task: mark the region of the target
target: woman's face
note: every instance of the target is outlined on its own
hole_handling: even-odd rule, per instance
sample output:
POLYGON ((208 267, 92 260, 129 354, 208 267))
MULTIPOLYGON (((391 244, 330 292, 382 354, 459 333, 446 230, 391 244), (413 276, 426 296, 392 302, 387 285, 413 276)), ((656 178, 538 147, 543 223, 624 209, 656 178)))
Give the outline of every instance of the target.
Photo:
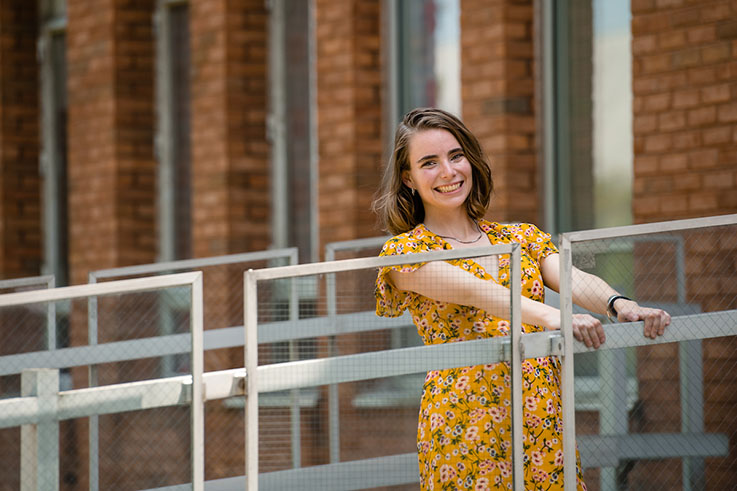
POLYGON ((410 170, 403 172, 402 178, 405 185, 416 190, 423 202, 426 215, 435 211, 446 212, 463 206, 472 188, 472 168, 455 137, 449 131, 442 129, 428 129, 417 132, 410 138, 408 148, 410 170))

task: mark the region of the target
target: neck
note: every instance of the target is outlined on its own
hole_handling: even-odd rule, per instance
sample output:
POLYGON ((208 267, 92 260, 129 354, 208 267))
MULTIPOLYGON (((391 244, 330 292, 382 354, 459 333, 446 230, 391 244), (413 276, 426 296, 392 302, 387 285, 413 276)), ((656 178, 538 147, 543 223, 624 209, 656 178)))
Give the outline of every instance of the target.
POLYGON ((445 238, 451 238, 460 241, 468 241, 476 239, 480 235, 480 230, 475 221, 469 217, 464 213, 459 217, 443 217, 441 220, 440 217, 427 217, 424 221, 425 226, 435 234, 445 238))

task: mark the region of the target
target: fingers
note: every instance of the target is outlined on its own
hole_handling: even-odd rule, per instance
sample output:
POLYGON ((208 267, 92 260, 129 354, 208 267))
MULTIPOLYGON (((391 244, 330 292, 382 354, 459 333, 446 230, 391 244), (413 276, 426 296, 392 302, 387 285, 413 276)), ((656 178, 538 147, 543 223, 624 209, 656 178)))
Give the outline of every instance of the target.
POLYGON ((662 336, 665 332, 666 327, 670 324, 671 318, 668 313, 660 309, 656 309, 641 307, 634 302, 625 304, 627 305, 619 312, 618 319, 621 322, 632 322, 643 321, 643 332, 644 336, 650 339, 655 339, 659 336, 662 336))
POLYGON ((652 339, 656 339, 658 336, 662 336, 665 332, 666 327, 670 324, 671 319, 669 314, 663 310, 657 309, 643 308, 639 319, 644 322, 643 332, 645 337, 652 339))
POLYGON ((573 334, 576 339, 586 345, 587 347, 597 349, 605 342, 605 333, 600 321, 592 316, 583 314, 577 314, 573 316, 573 334))

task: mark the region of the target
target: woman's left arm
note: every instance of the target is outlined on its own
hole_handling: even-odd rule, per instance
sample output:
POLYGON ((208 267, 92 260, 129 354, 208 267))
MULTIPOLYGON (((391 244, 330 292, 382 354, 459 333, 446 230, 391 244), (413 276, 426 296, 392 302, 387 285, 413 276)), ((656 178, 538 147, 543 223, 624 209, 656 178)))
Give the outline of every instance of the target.
MULTIPOLYGON (((573 267, 572 290, 574 303, 590 311, 603 315, 607 315, 608 300, 619 293, 600 278, 573 267)), ((660 309, 641 307, 635 301, 620 298, 614 301, 613 307, 617 314, 617 320, 621 322, 629 322, 644 321, 644 336, 653 339, 664 334, 666 326, 670 324, 671 317, 668 313, 660 309)), ((545 285, 556 291, 560 291, 560 263, 559 254, 550 254, 541 261, 541 271, 545 285)))

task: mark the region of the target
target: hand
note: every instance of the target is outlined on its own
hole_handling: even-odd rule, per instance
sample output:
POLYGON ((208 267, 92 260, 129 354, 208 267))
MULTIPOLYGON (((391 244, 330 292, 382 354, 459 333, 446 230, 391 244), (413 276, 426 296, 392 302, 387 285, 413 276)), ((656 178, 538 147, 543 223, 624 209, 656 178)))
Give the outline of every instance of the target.
POLYGON ((606 339, 603 327, 598 319, 588 314, 574 314, 572 317, 573 337, 577 340, 584 343, 587 347, 597 349, 604 343, 606 339))
POLYGON ((654 339, 664 334, 666 327, 670 324, 671 318, 669 314, 663 310, 644 307, 639 306, 636 302, 624 299, 619 299, 614 303, 614 307, 617 313, 617 320, 621 322, 629 322, 644 321, 644 336, 651 339, 654 339))

